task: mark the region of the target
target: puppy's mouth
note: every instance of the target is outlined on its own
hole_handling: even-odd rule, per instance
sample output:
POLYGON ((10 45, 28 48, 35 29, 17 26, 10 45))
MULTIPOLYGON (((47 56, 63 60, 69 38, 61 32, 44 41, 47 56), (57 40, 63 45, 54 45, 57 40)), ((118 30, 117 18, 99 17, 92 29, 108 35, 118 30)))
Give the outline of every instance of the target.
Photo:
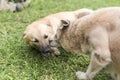
POLYGON ((43 57, 49 57, 51 55, 49 54, 53 52, 51 48, 49 47, 51 46, 44 47, 40 47, 34 46, 34 48, 40 52, 43 57))
POLYGON ((53 54, 53 50, 51 49, 47 51, 40 51, 43 57, 49 57, 52 52, 53 54))

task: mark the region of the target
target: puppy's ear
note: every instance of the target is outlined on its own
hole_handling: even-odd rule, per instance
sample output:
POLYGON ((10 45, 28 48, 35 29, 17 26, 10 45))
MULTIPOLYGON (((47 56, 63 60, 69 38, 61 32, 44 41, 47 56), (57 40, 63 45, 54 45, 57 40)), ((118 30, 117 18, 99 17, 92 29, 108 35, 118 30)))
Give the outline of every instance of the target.
POLYGON ((67 28, 68 26, 69 28, 70 22, 69 20, 61 20, 61 25, 59 29, 63 30, 67 28))

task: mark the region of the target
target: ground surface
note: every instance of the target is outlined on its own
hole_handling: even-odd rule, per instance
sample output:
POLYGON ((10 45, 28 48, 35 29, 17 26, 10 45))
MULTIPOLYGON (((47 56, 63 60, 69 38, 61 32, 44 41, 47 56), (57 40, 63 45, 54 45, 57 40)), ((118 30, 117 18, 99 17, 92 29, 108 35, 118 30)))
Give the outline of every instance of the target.
MULTIPOLYGON (((0 12, 0 80, 76 80, 75 73, 77 70, 86 71, 89 61, 89 56, 85 56, 78 54, 72 54, 67 52, 63 50, 61 50, 62 55, 58 57, 51 55, 49 59, 45 59, 42 57, 40 55, 37 51, 31 48, 24 42, 22 38, 23 32, 25 30, 26 26, 32 22, 50 14, 62 11, 66 11, 74 10, 82 8, 88 8, 95 9, 103 7, 112 6, 119 6, 120 4, 120 0, 32 0, 31 6, 30 7, 25 9, 21 12, 16 13, 6 12, 0 12)), ((96 80, 113 80, 108 76, 109 74, 104 73, 104 69, 100 74, 99 73, 95 79, 96 80)))

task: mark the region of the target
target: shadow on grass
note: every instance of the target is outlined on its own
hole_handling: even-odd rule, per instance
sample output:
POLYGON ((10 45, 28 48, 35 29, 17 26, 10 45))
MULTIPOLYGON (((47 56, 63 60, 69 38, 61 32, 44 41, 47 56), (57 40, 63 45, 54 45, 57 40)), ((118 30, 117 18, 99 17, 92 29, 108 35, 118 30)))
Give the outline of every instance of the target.
MULTIPOLYGON (((48 57, 50 58, 46 58, 42 56, 40 52, 33 48, 29 47, 26 49, 29 50, 29 55, 32 59, 33 62, 29 64, 32 66, 33 66, 34 70, 41 72, 37 75, 41 76, 41 79, 45 79, 45 77, 49 75, 50 78, 51 76, 51 80, 53 78, 55 80, 64 80, 62 79, 67 80, 67 79, 71 80, 77 80, 76 75, 75 77, 75 72, 81 70, 79 71, 83 71, 85 72, 89 63, 89 56, 88 56, 81 54, 75 54, 68 52, 61 48, 60 47, 61 54, 60 56, 56 56, 52 54, 48 57), (33 65, 37 65, 37 68, 35 68, 35 66, 33 65)), ((104 71, 104 70, 102 71, 96 76, 94 80, 114 80, 108 75, 110 74, 106 74, 104 71)), ((29 57, 26 61, 29 63, 31 60, 29 57)))

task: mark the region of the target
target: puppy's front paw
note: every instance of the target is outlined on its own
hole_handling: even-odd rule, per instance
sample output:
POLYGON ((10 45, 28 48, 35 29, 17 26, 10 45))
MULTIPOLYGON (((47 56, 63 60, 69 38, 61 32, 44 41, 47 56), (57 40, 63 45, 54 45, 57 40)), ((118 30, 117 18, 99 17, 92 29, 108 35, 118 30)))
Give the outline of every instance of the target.
POLYGON ((60 49, 55 48, 57 47, 52 47, 53 53, 54 55, 59 56, 61 54, 59 50, 60 49))
POLYGON ((59 56, 61 54, 59 50, 55 51, 54 50, 54 54, 57 56, 59 56))
POLYGON ((87 78, 86 73, 79 71, 75 73, 77 74, 76 75, 78 79, 83 80, 87 80, 87 78))

